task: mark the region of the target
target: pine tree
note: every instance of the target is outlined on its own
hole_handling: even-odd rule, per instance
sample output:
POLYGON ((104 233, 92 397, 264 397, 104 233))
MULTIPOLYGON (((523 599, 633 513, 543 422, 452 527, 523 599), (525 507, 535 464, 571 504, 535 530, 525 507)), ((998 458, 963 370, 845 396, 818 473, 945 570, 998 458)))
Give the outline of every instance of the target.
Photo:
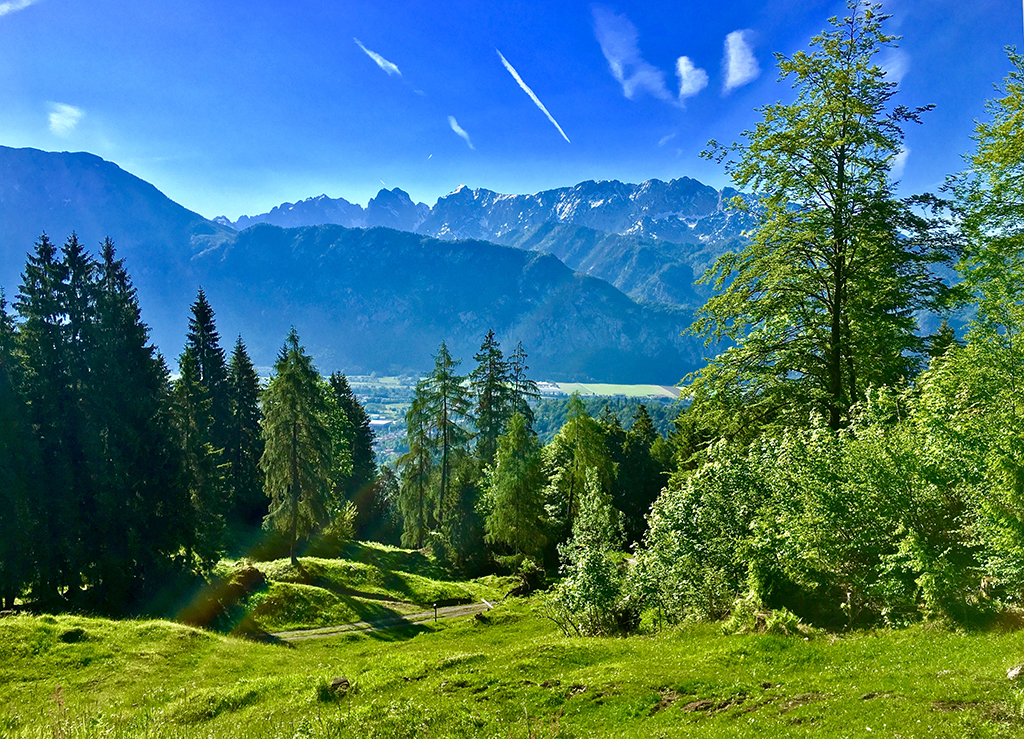
POLYGON ((231 516, 236 522, 246 526, 258 526, 266 513, 268 503, 259 462, 263 452, 263 441, 261 433, 262 414, 259 405, 260 381, 241 336, 239 334, 229 363, 227 382, 230 423, 227 438, 226 457, 230 467, 228 474, 231 516))
POLYGON ((265 447, 260 465, 266 477, 266 487, 273 501, 265 524, 287 534, 290 545, 291 562, 297 566, 296 546, 298 538, 327 523, 329 497, 331 493, 331 439, 323 419, 326 409, 321 381, 311 358, 300 344, 298 335, 293 326, 278 356, 270 382, 262 397, 264 418, 263 433, 265 447))
POLYGON ((491 463, 497 450, 498 440, 512 415, 513 393, 511 370, 502 353, 493 330, 489 330, 478 353, 473 357, 478 364, 469 377, 469 394, 475 401, 475 417, 477 430, 476 443, 476 456, 483 466, 491 463))
POLYGON ((623 524, 627 543, 635 544, 640 542, 647 527, 646 518, 651 506, 666 483, 667 476, 655 456, 655 444, 660 437, 644 405, 640 405, 634 414, 632 426, 626 431, 615 485, 613 489, 613 503, 623 514, 623 524))

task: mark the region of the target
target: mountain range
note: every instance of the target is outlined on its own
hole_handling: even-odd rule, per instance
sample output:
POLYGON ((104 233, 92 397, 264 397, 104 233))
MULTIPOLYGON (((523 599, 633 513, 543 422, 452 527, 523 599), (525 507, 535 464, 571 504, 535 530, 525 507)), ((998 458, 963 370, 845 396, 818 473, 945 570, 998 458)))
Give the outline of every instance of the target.
POLYGON ((536 378, 670 384, 700 365, 703 347, 682 333, 701 298, 692 285, 693 275, 741 236, 745 214, 722 210, 729 195, 688 179, 632 185, 590 182, 534 195, 504 195, 462 187, 430 208, 398 189, 383 190, 364 207, 324 197, 286 204, 246 221, 208 220, 166 198, 156 187, 93 155, 0 147, 0 283, 10 297, 16 293, 27 252, 43 230, 60 243, 73 229, 89 247, 111 235, 134 278, 154 341, 171 361, 181 351, 188 319, 188 308, 201 284, 212 302, 225 345, 241 332, 257 365, 269 367, 290 325, 296 326, 322 371, 398 373, 426 371, 441 340, 446 340, 454 356, 470 360, 486 331, 492 327, 507 350, 522 340, 536 378), (683 243, 666 241, 671 232, 683 243))
POLYGON ((475 239, 552 253, 572 269, 607 280, 635 300, 695 307, 705 301, 707 292, 694 288, 693 276, 702 274, 722 252, 742 246, 743 232, 754 225, 750 212, 727 207, 739 193, 729 187, 720 191, 685 176, 668 182, 653 179, 637 185, 612 181, 590 181, 529 195, 512 195, 461 186, 431 207, 414 201, 400 188, 380 190, 365 209, 344 199, 333 199, 324 195, 278 206, 269 212, 232 221, 221 215, 216 222, 240 230, 259 222, 288 227, 334 224, 350 227, 384 226, 447 240, 475 239))

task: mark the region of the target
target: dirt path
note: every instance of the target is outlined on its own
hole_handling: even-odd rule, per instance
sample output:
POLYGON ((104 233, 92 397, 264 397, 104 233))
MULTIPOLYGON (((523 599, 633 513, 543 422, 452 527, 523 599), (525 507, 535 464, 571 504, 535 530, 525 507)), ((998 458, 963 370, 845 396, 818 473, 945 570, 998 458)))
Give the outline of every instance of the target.
MULTIPOLYGON (((370 622, 359 622, 327 627, 277 632, 270 635, 285 642, 294 642, 326 638, 346 633, 357 632, 369 632, 430 622, 435 620, 435 610, 431 610, 397 616, 391 618, 370 622)), ((439 620, 473 615, 490 610, 493 606, 484 600, 479 603, 474 603, 443 607, 436 609, 436 618, 439 620)))

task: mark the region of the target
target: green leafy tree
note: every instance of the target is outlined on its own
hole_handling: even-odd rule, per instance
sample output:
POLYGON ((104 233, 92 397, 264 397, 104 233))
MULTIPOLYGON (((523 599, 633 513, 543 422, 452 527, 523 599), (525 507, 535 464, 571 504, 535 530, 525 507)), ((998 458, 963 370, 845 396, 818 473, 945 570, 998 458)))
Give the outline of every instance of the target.
POLYGON ((690 391, 696 402, 723 414, 739 412, 751 423, 781 418, 784 423, 805 423, 811 414, 824 415, 833 431, 844 426, 852 405, 863 400, 868 387, 897 383, 918 370, 924 341, 916 335, 916 311, 940 309, 948 290, 933 267, 952 258, 917 207, 933 204, 929 199, 897 200, 890 171, 903 146, 903 124, 918 121, 923 108, 912 110, 892 103, 897 87, 876 62, 876 55, 896 40, 883 32, 879 6, 850 0, 848 18, 830 20, 832 27, 811 39, 812 51, 777 57, 781 80, 792 80, 796 100, 762 107, 760 123, 744 134, 748 142, 722 148, 713 140, 706 155, 723 162, 737 186, 760 194, 752 240, 742 252, 725 254, 702 279, 720 291, 704 305, 690 331, 713 341, 724 336, 735 343, 692 379, 690 391))
POLYGON ((492 464, 498 445, 498 438, 503 433, 511 415, 513 402, 512 394, 514 390, 509 365, 502 353, 493 330, 489 330, 475 358, 477 365, 469 376, 469 394, 475 402, 475 418, 477 430, 476 443, 476 456, 482 465, 492 464))
POLYGON ((291 562, 297 565, 296 547, 298 538, 327 523, 329 498, 331 493, 331 437, 324 421, 326 409, 321 381, 311 358, 300 344, 298 335, 293 326, 279 353, 270 382, 262 397, 264 452, 260 463, 265 476, 267 490, 271 497, 271 506, 265 525, 286 534, 290 545, 291 562))
POLYGON ((564 541, 571 533, 573 524, 580 509, 580 498, 586 482, 587 470, 591 469, 603 491, 610 490, 616 475, 615 465, 609 456, 601 425, 589 416, 578 394, 574 393, 568 401, 567 420, 553 440, 543 449, 544 471, 548 482, 545 492, 547 508, 559 541, 564 541))
POLYGON ((227 387, 230 419, 225 453, 230 464, 228 475, 231 515, 236 522, 249 526, 259 525, 267 509, 267 499, 262 472, 259 466, 264 447, 261 433, 262 413, 259 405, 260 381, 241 336, 238 336, 228 367, 227 387))
POLYGON ((508 547, 516 558, 528 557, 537 562, 546 542, 546 525, 543 492, 544 481, 539 442, 529 429, 524 418, 516 412, 512 417, 504 434, 499 437, 495 463, 487 473, 484 488, 483 508, 485 512, 485 539, 489 544, 508 547))

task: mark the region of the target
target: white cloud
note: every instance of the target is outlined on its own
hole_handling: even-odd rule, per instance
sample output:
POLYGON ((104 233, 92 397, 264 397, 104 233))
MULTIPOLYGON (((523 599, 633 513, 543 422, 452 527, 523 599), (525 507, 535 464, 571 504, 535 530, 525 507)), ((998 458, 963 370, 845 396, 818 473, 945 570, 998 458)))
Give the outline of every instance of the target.
POLYGON ((0 2, 0 17, 26 8, 35 3, 38 0, 11 0, 4 2, 0 2))
POLYGON ((761 72, 759 65, 753 54, 749 39, 752 32, 748 29, 735 31, 728 34, 725 41, 725 52, 723 62, 723 69, 725 78, 724 91, 726 95, 734 89, 747 84, 758 78, 761 72))
POLYGON ((74 129, 79 121, 84 116, 84 111, 74 106, 60 103, 50 103, 49 124, 50 131, 55 134, 63 137, 69 135, 74 129))
POLYGON ((677 59, 676 66, 676 73, 680 81, 679 94, 680 100, 696 95, 708 85, 709 77, 705 70, 696 67, 688 57, 682 56, 677 59))
POLYGON ((524 90, 537 106, 547 117, 567 142, 571 143, 568 137, 557 122, 532 90, 522 79, 518 73, 501 53, 497 48, 496 50, 503 64, 519 85, 524 90))
POLYGON ((893 178, 898 178, 902 177, 910 151, 909 147, 904 147, 894 156, 891 171, 893 178))
POLYGON ((365 54, 369 57, 384 71, 389 75, 401 75, 399 68, 394 64, 375 52, 365 47, 358 39, 354 38, 354 42, 360 47, 365 54))
POLYGON ((883 53, 879 61, 879 65, 885 73, 887 81, 891 82, 900 83, 909 70, 910 64, 910 59, 909 55, 898 49, 890 49, 883 53))
POLYGON ((658 143, 658 147, 662 147, 667 143, 675 138, 677 134, 675 133, 671 133, 661 138, 658 143))
POLYGON ((664 101, 671 101, 673 97, 666 85, 664 73, 644 60, 640 53, 638 43, 639 34, 637 29, 625 15, 618 15, 605 8, 595 6, 592 10, 595 35, 614 77, 622 86, 625 97, 632 100, 639 93, 646 93, 664 101))
POLYGON ((468 133, 458 124, 455 117, 448 115, 448 121, 452 130, 465 141, 471 150, 475 150, 468 133))

